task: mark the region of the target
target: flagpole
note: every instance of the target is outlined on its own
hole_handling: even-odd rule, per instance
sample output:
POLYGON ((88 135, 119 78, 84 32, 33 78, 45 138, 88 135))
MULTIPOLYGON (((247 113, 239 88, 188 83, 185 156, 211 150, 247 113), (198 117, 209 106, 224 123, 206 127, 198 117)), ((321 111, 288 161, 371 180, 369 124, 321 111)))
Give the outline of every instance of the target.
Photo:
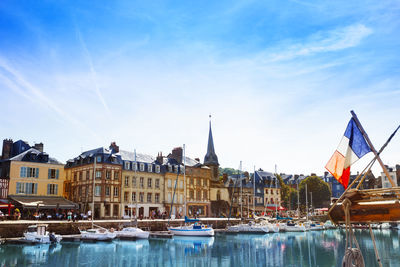
MULTIPOLYGON (((275 185, 275 189, 277 189, 277 183, 278 179, 277 174, 277 166, 275 163, 275 178, 276 176, 275 185)), ((277 218, 278 212, 277 214, 277 209, 278 201, 276 201, 277 203, 275 205, 276 214, 275 214, 277 218)), ((277 190, 276 191, 277 193, 277 190)))
MULTIPOLYGON (((137 168, 137 160, 136 149, 134 149, 134 162, 135 164, 134 169, 134 173, 136 184, 136 189, 137 187, 137 174, 136 176, 137 168)), ((139 194, 136 194, 137 193, 138 193, 136 190, 135 194, 136 206, 135 211, 135 216, 136 226, 137 228, 138 211, 138 200, 139 194)))
POLYGON ((241 179, 242 177, 241 171, 242 169, 242 161, 240 161, 239 179, 240 180, 241 190, 240 196, 241 208, 241 220, 243 216, 243 183, 241 179))
POLYGON ((357 116, 353 110, 351 110, 351 113, 354 120, 361 132, 371 149, 382 168, 384 172, 392 186, 392 187, 396 187, 395 183, 394 183, 389 174, 385 166, 379 156, 379 155, 375 149, 367 134, 363 128, 357 116))
POLYGON ((186 211, 187 202, 186 195, 186 158, 185 153, 186 155, 185 148, 185 144, 183 144, 183 158, 184 170, 184 174, 183 172, 184 176, 184 216, 187 216, 186 211))

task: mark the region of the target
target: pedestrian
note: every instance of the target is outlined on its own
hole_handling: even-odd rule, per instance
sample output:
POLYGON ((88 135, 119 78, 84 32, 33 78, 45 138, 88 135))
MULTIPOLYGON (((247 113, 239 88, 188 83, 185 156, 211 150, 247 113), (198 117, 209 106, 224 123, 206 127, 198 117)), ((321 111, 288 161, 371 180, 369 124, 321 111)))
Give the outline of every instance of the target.
POLYGON ((70 209, 67 214, 67 220, 70 221, 72 220, 72 213, 70 209))
POLYGON ((92 220, 92 214, 91 210, 88 210, 87 215, 89 220, 92 220))

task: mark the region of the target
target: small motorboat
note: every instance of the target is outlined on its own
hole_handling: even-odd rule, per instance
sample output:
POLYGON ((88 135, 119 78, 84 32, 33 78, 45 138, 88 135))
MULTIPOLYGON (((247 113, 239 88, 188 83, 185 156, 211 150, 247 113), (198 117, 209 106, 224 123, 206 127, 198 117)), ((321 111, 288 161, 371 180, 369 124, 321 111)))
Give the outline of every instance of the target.
POLYGON ((24 232, 24 236, 21 241, 31 243, 56 243, 60 242, 62 238, 61 235, 57 235, 53 233, 49 233, 47 230, 47 225, 45 224, 40 224, 36 225, 29 225, 26 232, 24 232))
POLYGON ((117 231, 115 232, 118 238, 125 239, 123 238, 136 239, 148 239, 150 233, 147 231, 143 231, 142 229, 134 227, 126 227, 119 231, 117 231))
POLYGON ((110 231, 104 228, 93 228, 91 229, 83 230, 79 231, 81 232, 81 238, 82 240, 91 241, 110 241, 116 238, 117 234, 112 230, 110 231))

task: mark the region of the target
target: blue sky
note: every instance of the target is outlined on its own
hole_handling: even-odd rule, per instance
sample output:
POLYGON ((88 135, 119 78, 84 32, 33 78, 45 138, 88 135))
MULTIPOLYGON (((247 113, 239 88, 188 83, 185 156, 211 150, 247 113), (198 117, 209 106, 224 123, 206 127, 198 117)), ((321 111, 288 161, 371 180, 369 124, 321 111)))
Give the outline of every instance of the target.
MULTIPOLYGON (((399 123, 400 78, 400 4, 396 1, 299 1, 287 1, 142 1, 98 1, 74 3, 70 1, 0 1, 0 89, 3 115, 0 119, 0 137, 45 143, 45 151, 62 161, 76 156, 82 151, 116 142, 121 148, 155 155, 160 151, 167 155, 173 147, 186 143, 188 156, 204 158, 207 143, 208 115, 212 115, 215 148, 222 167, 238 167, 241 160, 245 169, 261 168, 272 171, 276 163, 279 172, 305 174, 313 172, 322 174, 326 163, 336 148, 350 118, 350 110, 355 110, 376 147, 380 147, 399 123)), ((400 137, 395 137, 382 156, 384 162, 393 165, 399 163, 400 137)), ((372 156, 368 155, 353 166, 354 171, 361 170, 372 156)))

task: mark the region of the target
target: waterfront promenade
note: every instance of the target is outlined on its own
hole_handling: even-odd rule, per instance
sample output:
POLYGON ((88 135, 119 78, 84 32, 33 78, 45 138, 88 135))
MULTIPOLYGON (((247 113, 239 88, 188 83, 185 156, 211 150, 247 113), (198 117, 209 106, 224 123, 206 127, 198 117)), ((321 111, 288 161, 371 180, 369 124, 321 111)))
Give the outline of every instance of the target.
MULTIPOLYGON (((0 221, 0 237, 5 238, 22 237, 24 232, 29 225, 38 224, 48 224, 49 231, 53 231, 58 234, 66 235, 73 234, 79 234, 79 229, 86 229, 91 227, 92 221, 90 220, 69 221, 63 220, 7 220, 3 221, 0 221)), ((145 229, 151 231, 165 231, 168 223, 173 226, 177 226, 184 223, 184 219, 176 219, 172 220, 164 219, 144 219, 137 221, 139 228, 145 229)), ((129 219, 115 219, 111 220, 94 220, 93 223, 106 228, 117 228, 128 225, 136 222, 129 219)), ((214 229, 225 229, 229 218, 200 218, 201 222, 205 224, 212 225, 214 229)), ((229 220, 232 224, 236 224, 240 222, 240 219, 232 218, 229 220)))

